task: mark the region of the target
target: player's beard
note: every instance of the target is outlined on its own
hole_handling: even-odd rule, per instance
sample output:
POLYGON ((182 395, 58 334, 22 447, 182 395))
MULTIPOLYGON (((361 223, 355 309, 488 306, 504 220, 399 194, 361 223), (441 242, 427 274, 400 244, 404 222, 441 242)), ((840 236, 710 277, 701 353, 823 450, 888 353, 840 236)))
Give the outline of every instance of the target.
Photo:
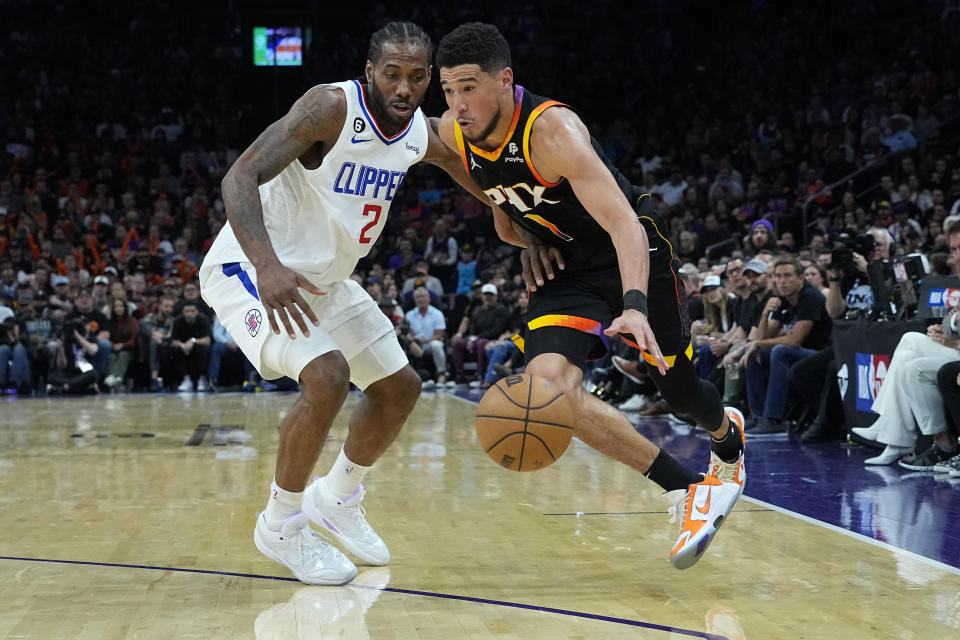
POLYGON ((389 110, 389 106, 384 94, 380 91, 375 82, 368 82, 367 87, 368 91, 377 120, 399 130, 404 128, 410 121, 418 108, 423 101, 423 96, 418 104, 411 103, 410 117, 402 118, 397 117, 389 110))
POLYGON ((496 128, 501 117, 501 108, 498 102, 498 108, 496 113, 492 118, 490 122, 479 135, 473 138, 469 137, 464 134, 464 136, 470 143, 482 146, 482 142, 490 136, 496 128))

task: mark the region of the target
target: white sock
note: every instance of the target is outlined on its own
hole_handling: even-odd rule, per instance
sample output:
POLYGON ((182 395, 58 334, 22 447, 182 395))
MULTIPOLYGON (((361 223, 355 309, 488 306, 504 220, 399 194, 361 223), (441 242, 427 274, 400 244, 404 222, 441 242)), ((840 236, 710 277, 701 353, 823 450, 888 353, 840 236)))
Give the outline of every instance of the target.
POLYGON ((285 521, 290 517, 301 510, 303 492, 290 492, 279 487, 274 479, 271 486, 271 493, 264 514, 268 529, 275 531, 280 531, 285 521))
POLYGON ((372 466, 363 466, 355 463, 348 459, 342 447, 339 455, 325 479, 328 488, 339 498, 346 499, 353 495, 372 466))

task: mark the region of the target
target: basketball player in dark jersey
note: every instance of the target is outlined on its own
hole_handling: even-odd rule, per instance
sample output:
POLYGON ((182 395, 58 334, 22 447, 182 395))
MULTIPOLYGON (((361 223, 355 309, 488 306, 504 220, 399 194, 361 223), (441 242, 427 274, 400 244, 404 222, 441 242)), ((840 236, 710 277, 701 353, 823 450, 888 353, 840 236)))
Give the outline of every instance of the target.
POLYGON ((716 388, 699 378, 690 360, 690 335, 683 285, 676 275, 678 264, 649 196, 640 192, 611 164, 575 113, 565 104, 539 97, 514 84, 508 44, 495 26, 471 22, 452 31, 439 44, 436 60, 448 109, 440 122, 440 137, 461 155, 465 168, 493 202, 495 224, 500 239, 523 248, 527 266, 549 266, 554 259, 561 268, 554 277, 528 282, 532 291, 522 343, 529 373, 544 376, 574 400, 576 435, 590 446, 638 470, 665 489, 675 506, 670 510, 681 517, 680 534, 669 556, 676 568, 687 568, 697 561, 740 496, 744 482, 742 416, 734 408, 725 411, 716 388), (695 419, 711 436, 711 462, 708 475, 693 472, 637 432, 623 414, 586 392, 581 384, 585 361, 604 355, 609 337, 617 333, 641 350, 652 378, 674 409, 695 419))

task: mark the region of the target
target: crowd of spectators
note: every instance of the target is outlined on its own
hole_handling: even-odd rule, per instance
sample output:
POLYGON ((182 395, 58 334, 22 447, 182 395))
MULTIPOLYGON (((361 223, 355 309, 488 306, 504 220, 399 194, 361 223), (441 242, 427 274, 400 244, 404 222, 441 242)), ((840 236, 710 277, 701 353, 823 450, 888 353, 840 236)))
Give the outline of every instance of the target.
MULTIPOLYGON (((807 439, 836 436, 843 416, 821 382, 830 370, 831 321, 868 304, 867 263, 922 252, 933 274, 955 273, 950 217, 960 213, 960 76, 959 15, 950 2, 806 3, 801 9, 773 3, 576 3, 560 0, 541 12, 536 4, 420 8, 403 17, 419 22, 437 39, 458 23, 475 18, 498 23, 512 45, 517 82, 574 106, 615 165, 654 196, 682 269, 695 318, 695 356, 701 373, 752 414, 751 431, 776 432, 787 429, 792 393, 823 409, 808 422, 807 439), (850 266, 831 269, 831 249, 861 239, 850 266), (596 28, 572 30, 566 22, 573 11, 596 28)), ((13 393, 156 390, 202 391, 216 387, 274 388, 257 376, 199 294, 197 268, 226 219, 218 185, 226 169, 266 123, 251 94, 247 25, 241 13, 225 17, 225 7, 198 8, 178 1, 145 7, 12 2, 7 8, 8 54, 19 62, 0 69, 0 387, 13 393)), ((382 236, 354 274, 397 325, 398 336, 428 387, 467 383, 484 388, 523 364, 511 337, 520 326, 527 300, 516 249, 498 242, 487 209, 431 167, 415 167, 408 173, 382 236)), ((369 30, 393 16, 380 4, 355 21, 345 6, 327 23, 319 7, 307 9, 303 20, 314 28, 297 89, 356 75, 364 62, 369 30)), ((634 357, 622 350, 598 365, 601 396, 652 412, 668 410, 651 395, 634 357), (624 393, 603 371, 616 371, 643 394, 624 393)), ((438 116, 444 105, 434 86, 423 109, 438 116)))

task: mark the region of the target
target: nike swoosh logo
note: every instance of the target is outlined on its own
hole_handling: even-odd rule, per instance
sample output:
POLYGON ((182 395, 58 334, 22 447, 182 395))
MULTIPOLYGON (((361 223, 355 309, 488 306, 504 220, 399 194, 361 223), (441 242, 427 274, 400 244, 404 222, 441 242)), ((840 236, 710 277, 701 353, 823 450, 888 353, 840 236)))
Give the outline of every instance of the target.
POLYGON ((351 142, 355 144, 370 141, 373 139, 371 138, 363 139, 359 139, 355 136, 351 137, 351 142))
POLYGON ((708 490, 707 498, 702 508, 698 506, 696 508, 699 513, 705 515, 709 513, 710 505, 712 498, 712 491, 708 490))
POLYGON ((658 249, 658 247, 651 247, 649 250, 650 253, 653 253, 657 251, 658 249))

